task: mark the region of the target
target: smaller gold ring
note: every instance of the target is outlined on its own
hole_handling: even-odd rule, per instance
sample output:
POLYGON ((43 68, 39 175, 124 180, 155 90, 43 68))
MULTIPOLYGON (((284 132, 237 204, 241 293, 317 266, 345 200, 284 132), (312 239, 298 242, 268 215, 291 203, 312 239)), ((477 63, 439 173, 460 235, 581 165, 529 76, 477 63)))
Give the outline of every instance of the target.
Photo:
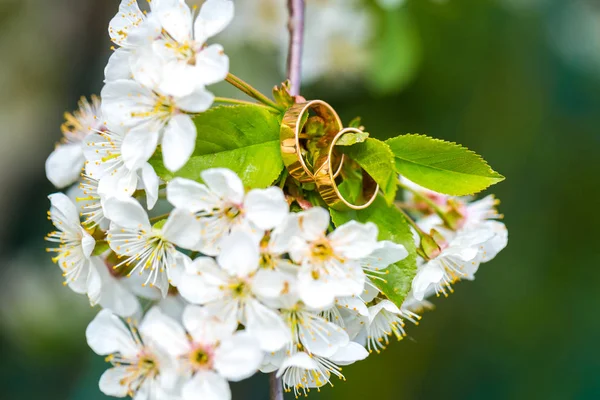
POLYGON ((362 133, 361 130, 354 128, 344 128, 332 140, 327 154, 324 158, 320 160, 319 165, 315 173, 315 180, 317 189, 325 203, 331 208, 339 211, 356 210, 364 209, 370 206, 376 199, 379 189, 379 185, 363 170, 363 196, 368 199, 364 204, 356 205, 349 202, 345 199, 339 190, 335 180, 336 176, 332 172, 331 161, 336 142, 346 133, 362 133))
MULTIPOLYGON (((325 137, 332 140, 336 133, 340 131, 343 127, 341 120, 333 108, 326 102, 319 100, 313 100, 308 102, 295 104, 286 111, 283 118, 280 129, 280 148, 284 164, 292 177, 302 183, 309 183, 315 180, 314 174, 307 166, 302 155, 302 148, 300 142, 300 134, 302 129, 301 122, 303 116, 310 108, 325 121, 325 137)), ((339 160, 339 166, 333 176, 338 176, 341 171, 343 163, 343 155, 339 160)))

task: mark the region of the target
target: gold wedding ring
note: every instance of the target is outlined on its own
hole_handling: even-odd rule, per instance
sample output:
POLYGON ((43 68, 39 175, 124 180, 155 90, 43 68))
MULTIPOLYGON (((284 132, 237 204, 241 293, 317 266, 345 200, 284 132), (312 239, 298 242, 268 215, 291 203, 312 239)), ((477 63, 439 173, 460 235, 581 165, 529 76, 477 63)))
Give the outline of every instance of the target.
POLYGON ((327 154, 323 155, 317 164, 317 168, 314 177, 318 191, 325 202, 330 208, 341 211, 354 210, 360 210, 369 207, 375 200, 378 193, 379 185, 375 183, 372 177, 363 170, 363 198, 368 200, 363 204, 357 205, 353 204, 346 200, 340 192, 335 180, 336 176, 333 172, 331 161, 334 156, 334 149, 337 142, 345 133, 361 133, 361 130, 354 128, 345 128, 338 132, 333 138, 330 144, 327 154))
MULTIPOLYGON (((301 183, 307 183, 314 182, 315 178, 314 174, 307 165, 305 161, 302 153, 305 148, 301 142, 301 136, 303 128, 302 120, 304 115, 311 110, 325 122, 325 132, 322 138, 325 142, 330 143, 338 132, 344 129, 341 120, 333 108, 328 104, 320 100, 314 100, 303 103, 297 103, 287 110, 283 118, 280 130, 280 145, 283 161, 290 175, 301 183)), ((339 157, 333 154, 330 146, 328 160, 334 159, 334 164, 339 166, 333 176, 337 176, 341 172, 344 156, 339 157)))

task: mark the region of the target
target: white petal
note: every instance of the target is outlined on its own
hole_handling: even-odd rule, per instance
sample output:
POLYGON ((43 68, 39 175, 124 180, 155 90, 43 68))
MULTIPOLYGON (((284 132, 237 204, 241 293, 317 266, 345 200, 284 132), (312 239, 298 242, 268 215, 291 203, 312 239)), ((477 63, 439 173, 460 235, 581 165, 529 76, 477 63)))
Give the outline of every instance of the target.
POLYGON ((263 353, 260 348, 258 342, 253 336, 246 332, 240 331, 229 338, 223 340, 215 352, 214 367, 219 374, 230 381, 239 381, 250 377, 257 371, 263 359, 263 353))
MULTIPOLYGON (((111 275, 107 267, 102 259, 95 256, 92 260, 92 265, 100 278, 101 284, 98 302, 102 307, 111 311, 115 314, 122 317, 128 317, 133 315, 141 309, 137 298, 124 284, 121 280, 111 275)), ((88 286, 88 297, 90 294, 88 286)))
POLYGON ((191 111, 181 104, 180 99, 191 95, 196 91, 207 93, 207 97, 198 97, 199 103, 195 104, 192 100, 183 101, 185 105, 201 108, 199 112, 204 111, 213 103, 213 96, 204 89, 203 82, 198 78, 195 65, 191 65, 184 60, 180 60, 173 54, 173 50, 168 47, 170 43, 161 41, 154 42, 155 53, 161 54, 169 61, 163 62, 159 76, 160 80, 158 87, 159 92, 173 96, 176 100, 177 108, 187 111, 191 111))
POLYGON ((299 218, 297 213, 288 213, 284 219, 271 233, 269 243, 269 250, 275 254, 283 254, 288 252, 290 248, 290 242, 294 237, 298 237, 300 234, 299 218))
POLYGON ((131 51, 131 55, 129 61, 128 61, 131 73, 130 75, 138 82, 144 86, 150 88, 155 88, 161 83, 165 73, 164 60, 153 50, 154 46, 157 46, 159 41, 154 41, 153 43, 143 46, 131 51))
POLYGON ((102 115, 110 117, 111 124, 117 126, 132 127, 137 125, 143 121, 138 117, 134 117, 133 114, 139 115, 148 113, 152 111, 155 105, 155 99, 152 91, 133 80, 117 80, 106 83, 101 92, 102 104, 102 115))
MULTIPOLYGON (((181 97, 177 99, 177 107, 182 110, 189 112, 196 113, 203 112, 210 108, 214 101, 214 95, 210 92, 202 88, 194 90, 191 94, 181 97)), ((185 84, 189 87, 189 81, 185 84)))
POLYGON ((418 300, 422 301, 431 285, 434 285, 442 281, 444 274, 443 266, 440 266, 436 260, 432 260, 422 267, 413 280, 412 285, 413 296, 418 300))
POLYGON ((75 143, 73 144, 67 144, 59 145, 51 154, 46 161, 45 167, 48 180, 57 188, 63 188, 77 181, 81 174, 85 160, 81 144, 75 143))
POLYGON ((154 169, 150 164, 147 163, 142 166, 141 171, 141 176, 144 189, 145 189, 147 201, 147 206, 150 211, 153 208, 157 201, 159 196, 159 179, 154 169))
POLYGON ((378 231, 376 225, 372 223, 362 224, 355 221, 351 221, 338 228, 328 236, 335 251, 339 254, 347 258, 354 259, 359 259, 367 256, 373 252, 377 245, 377 237, 378 231))
POLYGON ((126 357, 132 357, 136 356, 138 352, 138 348, 129 331, 118 317, 107 310, 101 310, 91 323, 87 326, 86 333, 87 342, 91 349, 99 355, 107 355, 119 352, 126 357))
POLYGON ((231 400, 231 392, 227 381, 216 373, 211 371, 201 371, 196 373, 192 379, 185 383, 182 389, 182 396, 183 400, 231 400))
POLYGON ((201 227, 195 216, 188 211, 180 209, 174 209, 171 213, 162 229, 164 238, 180 247, 187 249, 193 249, 201 238, 201 227))
POLYGON ((220 266, 231 275, 235 275, 239 277, 244 277, 257 270, 259 265, 259 245, 252 236, 242 232, 236 232, 225 238, 221 243, 221 252, 217 259, 220 266))
POLYGON ((144 16, 139 7, 137 1, 131 0, 122 0, 118 12, 109 24, 109 34, 113 42, 118 45, 126 45, 128 36, 133 31, 134 31, 144 18, 144 16))
POLYGON ((182 318, 184 326, 195 342, 203 344, 211 345, 225 338, 231 337, 237 327, 237 321, 234 327, 226 321, 220 318, 220 315, 214 315, 205 307, 196 306, 190 305, 185 308, 182 318))
POLYGON ((105 82, 113 81, 123 79, 132 79, 132 74, 130 64, 130 59, 131 53, 127 50, 123 48, 117 48, 110 57, 107 65, 105 69, 105 82))
POLYGON ((269 230, 274 228, 283 222, 289 211, 289 207, 282 190, 276 187, 272 187, 267 189, 255 189, 250 191, 246 196, 244 203, 244 208, 248 219, 261 229, 265 230, 269 230))
POLYGON ((159 2, 159 6, 153 6, 153 13, 159 20, 164 30, 165 30, 177 41, 181 43, 188 41, 192 38, 192 12, 184 1, 177 2, 159 2))
POLYGON ((151 225, 146 212, 140 204, 134 198, 120 198, 112 197, 105 200, 104 207, 105 216, 119 226, 126 228, 136 229, 140 228, 151 229, 151 225))
POLYGON ((234 5, 232 1, 226 0, 208 0, 203 5, 194 25, 195 40, 202 42, 222 31, 231 21, 234 15, 234 5))
MULTIPOLYGON (((98 193, 107 197, 113 197, 132 196, 137 188, 138 180, 137 174, 135 172, 131 171, 123 165, 111 174, 108 174, 100 178, 98 186, 98 193)), ((94 163, 88 163, 89 165, 94 163)))
POLYGON ((85 257, 88 258, 90 257, 95 247, 95 239, 84 230, 82 230, 82 250, 85 257))
POLYGON ((222 199, 227 200, 235 204, 242 204, 244 196, 244 187, 240 178, 231 170, 223 168, 215 168, 206 170, 201 173, 202 180, 205 182, 209 189, 222 199))
POLYGON ((121 398, 126 397, 129 391, 129 386, 126 382, 131 373, 130 369, 125 366, 118 366, 106 370, 102 375, 99 382, 99 387, 102 392, 103 393, 108 396, 119 397, 121 398))
POLYGON ((284 291, 289 290, 289 288, 295 279, 294 275, 275 270, 265 269, 261 269, 257 271, 252 282, 252 292, 259 296, 266 298, 275 299, 283 294, 284 291))
POLYGON ((317 362, 307 354, 304 352, 299 352, 284 360, 277 374, 277 377, 281 377, 287 368, 294 367, 307 370, 315 370, 319 369, 317 362))
POLYGON ((178 170, 185 165, 194 151, 197 132, 194 124, 190 116, 184 114, 180 114, 171 118, 163 133, 162 146, 163 157, 166 168, 173 172, 178 170))
POLYGON ((69 229, 80 231, 80 221, 79 214, 76 207, 70 199, 64 193, 56 193, 48 196, 51 203, 51 217, 54 224, 57 228, 67 223, 69 229))
POLYGON ((246 303, 246 318, 245 325, 248 332, 250 333, 259 341, 261 349, 265 351, 277 351, 291 341, 291 334, 288 327, 277 313, 269 309, 256 300, 248 300, 246 303))
POLYGON ((175 178, 167 184, 167 199, 176 208, 187 210, 191 212, 206 211, 212 210, 216 206, 219 199, 209 190, 207 186, 191 180, 183 178, 175 178))
POLYGON ((316 240, 324 236, 324 234, 328 227, 330 221, 328 212, 324 209, 320 207, 314 207, 307 211, 299 213, 298 218, 298 223, 304 239, 311 241, 316 240))
POLYGON ((205 257, 201 257, 196 259, 189 265, 189 269, 186 275, 182 278, 177 287, 181 295, 188 301, 195 304, 204 304, 221 299, 225 295, 220 287, 228 283, 229 275, 219 267, 212 258, 205 257))
POLYGON ((352 297, 353 296, 347 296, 345 297, 341 297, 336 299, 336 303, 339 307, 343 307, 349 310, 361 314, 359 315, 368 316, 369 314, 369 310, 364 301, 360 297, 356 296, 352 297))
POLYGON ((140 168, 151 158, 155 151, 158 144, 159 132, 151 128, 153 124, 144 124, 136 127, 129 131, 125 136, 122 146, 122 157, 127 167, 131 170, 136 170, 140 168))
POLYGON ((196 76, 196 80, 203 85, 209 85, 223 81, 227 77, 229 70, 229 58, 223 51, 222 45, 213 44, 204 49, 196 56, 196 60, 194 68, 194 72, 196 76))
POLYGON ((374 251, 369 255, 361 260, 361 264, 365 267, 372 269, 376 269, 380 270, 386 268, 390 265, 402 260, 408 256, 408 252, 403 245, 394 243, 389 241, 383 241, 378 243, 374 251))
POLYGON ((145 340, 150 340, 159 345, 163 349, 173 356, 177 357, 186 354, 191 348, 184 329, 178 322, 163 314, 159 307, 153 307, 145 316, 139 328, 140 333, 145 340))
POLYGON ((312 318, 306 317, 307 320, 299 324, 298 329, 301 342, 310 353, 324 357, 328 357, 334 354, 340 347, 348 344, 349 338, 344 329, 337 325, 330 322, 319 316, 315 316, 312 318))
POLYGON ((300 272, 298 276, 298 289, 300 297, 305 304, 311 308, 319 310, 323 310, 333 306, 336 294, 335 289, 331 282, 321 276, 320 279, 314 279, 310 270, 305 269, 300 272))
POLYGON ((369 352, 365 348, 359 344, 354 342, 349 342, 347 345, 341 348, 332 356, 328 359, 333 362, 339 365, 349 365, 357 361, 364 360, 369 356, 369 352))

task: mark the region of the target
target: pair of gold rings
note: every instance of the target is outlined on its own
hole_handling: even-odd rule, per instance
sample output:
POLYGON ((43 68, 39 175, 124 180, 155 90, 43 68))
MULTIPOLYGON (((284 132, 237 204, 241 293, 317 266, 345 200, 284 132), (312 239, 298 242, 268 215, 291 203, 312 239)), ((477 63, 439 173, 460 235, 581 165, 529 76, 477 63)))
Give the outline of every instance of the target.
POLYGON ((346 199, 340 191, 336 180, 341 174, 347 156, 338 153, 335 148, 336 144, 341 137, 348 133, 362 133, 358 128, 344 128, 340 118, 333 108, 328 104, 320 100, 314 100, 302 103, 297 103, 287 110, 282 121, 280 133, 280 144, 283 161, 290 175, 301 183, 315 183, 317 190, 325 202, 330 208, 342 211, 351 210, 358 210, 366 208, 376 199, 379 187, 369 175, 363 169, 362 196, 366 201, 360 204, 353 204, 346 199), (313 138, 303 130, 310 113, 321 121, 323 129, 322 135, 318 138, 313 138), (312 145, 313 151, 316 147, 311 169, 302 154, 307 152, 307 146, 311 140, 318 140, 312 145))

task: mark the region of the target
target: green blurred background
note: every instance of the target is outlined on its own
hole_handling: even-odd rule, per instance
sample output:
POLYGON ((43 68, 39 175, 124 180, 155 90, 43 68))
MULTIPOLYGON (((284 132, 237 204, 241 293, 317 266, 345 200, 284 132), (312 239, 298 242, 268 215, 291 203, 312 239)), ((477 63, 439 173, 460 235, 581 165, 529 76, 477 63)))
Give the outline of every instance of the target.
MULTIPOLYGON (((307 78, 305 97, 325 99, 337 108, 346 122, 359 114, 370 133, 381 138, 404 133, 422 133, 463 144, 483 155, 507 180, 492 189, 499 196, 509 233, 509 246, 494 261, 482 267, 475 282, 458 284, 449 299, 435 299, 436 310, 425 315, 419 327, 408 326, 409 337, 363 362, 344 368, 347 381, 311 394, 315 399, 434 399, 600 399, 600 266, 598 200, 600 196, 600 4, 595 0, 417 0, 395 1, 309 0, 311 10, 307 43, 312 65, 323 64, 307 78)), ((84 329, 97 310, 62 286, 60 273, 44 253, 43 235, 52 228, 45 218, 48 203, 45 196, 54 190, 44 177, 44 161, 59 138, 63 112, 74 109, 79 96, 100 93, 104 66, 111 51, 106 26, 118 7, 118 0, 0 0, 0 120, 2 144, 0 151, 0 391, 0 399, 103 400, 96 383, 106 364, 86 347, 84 329)), ((232 72, 266 90, 282 80, 285 17, 284 0, 237 0, 238 14, 233 28, 221 38, 232 61, 232 72)), ((234 399, 267 399, 267 382, 264 376, 234 385, 234 399)), ((221 94, 232 93, 222 84, 214 89, 221 94)))

